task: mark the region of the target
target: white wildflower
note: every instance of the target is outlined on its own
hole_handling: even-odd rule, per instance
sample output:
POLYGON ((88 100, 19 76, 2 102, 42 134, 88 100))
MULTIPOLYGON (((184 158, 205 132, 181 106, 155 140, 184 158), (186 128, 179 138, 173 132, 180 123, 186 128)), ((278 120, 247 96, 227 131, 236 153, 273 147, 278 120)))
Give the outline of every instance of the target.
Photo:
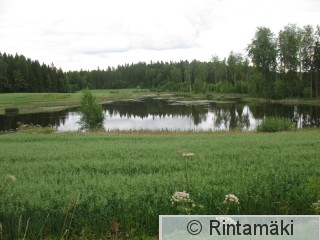
POLYGON ((312 204, 312 208, 314 209, 316 213, 320 213, 320 200, 318 200, 318 201, 312 204))
POLYGON ((234 202, 238 204, 240 204, 239 201, 239 199, 236 195, 232 194, 228 194, 228 196, 227 194, 223 203, 226 204, 229 202, 234 202))
POLYGON ((188 153, 182 153, 182 156, 187 157, 195 156, 193 155, 195 154, 190 152, 188 153))
POLYGON ((174 181, 179 181, 179 176, 173 176, 172 179, 174 181))
POLYGON ((11 175, 7 175, 6 180, 8 181, 15 182, 17 180, 15 176, 11 175))
POLYGON ((229 217, 225 217, 227 216, 223 217, 216 217, 216 221, 217 219, 220 223, 225 224, 231 225, 235 225, 237 224, 236 221, 229 217))
POLYGON ((179 202, 191 202, 191 200, 188 192, 187 194, 185 191, 181 192, 175 192, 172 197, 171 200, 172 204, 179 202))

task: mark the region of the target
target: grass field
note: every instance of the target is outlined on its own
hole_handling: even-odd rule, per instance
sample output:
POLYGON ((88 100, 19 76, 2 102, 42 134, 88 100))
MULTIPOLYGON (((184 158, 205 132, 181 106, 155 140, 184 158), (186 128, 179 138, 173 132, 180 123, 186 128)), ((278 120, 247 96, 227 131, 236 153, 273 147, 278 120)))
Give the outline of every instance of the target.
POLYGON ((195 203, 205 207, 193 209, 193 214, 223 214, 225 210, 223 201, 226 194, 233 193, 240 198, 240 206, 230 209, 229 214, 314 214, 311 204, 320 199, 320 129, 299 131, 270 134, 256 133, 207 133, 197 134, 183 133, 143 134, 58 133, 50 134, 33 134, 19 133, 0 135, 0 180, 0 222, 2 226, 2 238, 7 239, 18 239, 25 235, 27 239, 43 238, 50 236, 58 238, 63 234, 65 239, 76 235, 78 239, 93 239, 97 236, 128 238, 156 238, 158 230, 158 215, 163 214, 177 214, 182 213, 169 201, 176 191, 188 191, 195 203), (182 153, 192 152, 195 156, 183 157, 182 153))
MULTIPOLYGON (((81 91, 74 93, 10 93, 0 94, 0 114, 4 114, 6 108, 18 108, 20 113, 29 113, 40 112, 55 111, 71 107, 79 106, 82 93, 81 91)), ((91 90, 94 96, 96 96, 98 101, 101 103, 108 101, 115 100, 119 100, 135 98, 151 94, 151 92, 147 90, 141 89, 123 89, 119 90, 91 90)))

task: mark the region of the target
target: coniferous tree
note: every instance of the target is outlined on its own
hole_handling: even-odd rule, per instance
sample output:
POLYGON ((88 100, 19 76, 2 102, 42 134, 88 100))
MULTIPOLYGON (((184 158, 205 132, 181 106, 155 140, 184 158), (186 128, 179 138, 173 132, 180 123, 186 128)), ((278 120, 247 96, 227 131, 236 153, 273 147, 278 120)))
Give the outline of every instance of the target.
POLYGON ((0 93, 9 92, 73 92, 88 88, 93 89, 140 88, 148 88, 161 91, 166 90, 190 92, 221 92, 248 93, 254 96, 260 96, 268 98, 307 97, 319 97, 320 42, 320 32, 319 25, 315 32, 312 26, 308 25, 300 29, 297 25, 289 24, 280 31, 277 40, 271 30, 265 27, 259 27, 247 49, 249 60, 240 54, 231 51, 228 58, 220 59, 215 55, 209 62, 192 61, 168 62, 161 61, 148 63, 142 62, 127 64, 88 71, 82 71, 64 72, 53 65, 40 64, 38 60, 32 60, 18 54, 14 55, 0 53, 0 93))

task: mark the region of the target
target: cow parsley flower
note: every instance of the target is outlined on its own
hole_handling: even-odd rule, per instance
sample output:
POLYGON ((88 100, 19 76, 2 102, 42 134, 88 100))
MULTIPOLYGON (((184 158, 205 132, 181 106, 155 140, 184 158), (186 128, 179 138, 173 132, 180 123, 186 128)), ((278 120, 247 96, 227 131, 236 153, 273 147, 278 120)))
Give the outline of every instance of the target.
POLYGON ((180 202, 191 202, 191 200, 188 192, 187 194, 185 191, 181 192, 175 192, 172 197, 171 200, 172 204, 180 202))
POLYGON ((223 203, 226 204, 229 202, 234 202, 238 204, 240 204, 239 199, 236 195, 232 194, 228 194, 228 196, 227 194, 223 203))
POLYGON ((190 152, 188 153, 182 153, 182 156, 187 157, 195 156, 193 155, 195 154, 190 152))
POLYGON ((318 200, 318 201, 312 204, 312 207, 317 214, 319 214, 320 212, 320 200, 318 200))
POLYGON ((16 177, 12 175, 7 175, 6 180, 9 181, 13 182, 17 181, 16 177))

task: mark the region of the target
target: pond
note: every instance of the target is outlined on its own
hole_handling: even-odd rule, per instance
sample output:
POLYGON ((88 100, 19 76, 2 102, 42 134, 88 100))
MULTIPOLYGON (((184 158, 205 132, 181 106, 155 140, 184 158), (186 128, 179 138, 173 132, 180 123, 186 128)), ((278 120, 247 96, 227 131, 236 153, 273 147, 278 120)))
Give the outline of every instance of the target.
MULTIPOLYGON (((294 123, 297 128, 316 127, 320 127, 320 106, 302 105, 264 104, 251 104, 238 102, 206 101, 187 101, 178 98, 172 99, 148 98, 143 98, 145 99, 110 102, 103 105, 104 112, 105 116, 104 127, 107 131, 115 131, 120 130, 124 131, 143 130, 197 131, 203 131, 232 130, 237 129, 250 131, 255 130, 264 117, 269 116, 276 116, 288 119, 294 123)), ((44 126, 51 125, 59 131, 78 131, 80 127, 79 121, 80 115, 77 109, 75 108, 56 112, 50 112, 30 114, 22 114, 13 116, 9 115, 4 115, 0 116, 0 131, 5 131, 16 128, 18 122, 44 126)))

